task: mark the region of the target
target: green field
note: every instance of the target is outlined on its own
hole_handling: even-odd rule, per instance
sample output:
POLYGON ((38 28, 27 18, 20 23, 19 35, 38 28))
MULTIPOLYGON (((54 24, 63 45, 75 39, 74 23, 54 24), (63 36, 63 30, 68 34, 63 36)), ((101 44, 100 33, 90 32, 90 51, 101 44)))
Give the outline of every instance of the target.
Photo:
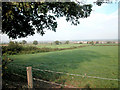
MULTIPOLYGON (((26 75, 26 70, 15 66, 20 66, 24 67, 31 66, 34 68, 38 68, 44 70, 50 70, 60 72, 64 72, 68 73, 84 75, 89 76, 93 76, 105 78, 117 79, 118 77, 118 46, 90 46, 86 47, 69 50, 58 51, 42 53, 33 54, 19 55, 13 55, 8 57, 15 59, 14 60, 8 67, 8 70, 19 74, 26 75)), ((89 77, 71 76, 66 75, 39 71, 34 71, 33 69, 33 77, 41 78, 41 79, 59 83, 68 85, 76 87, 80 87, 101 88, 117 88, 118 86, 118 81, 113 80, 109 80, 97 79, 89 77)))
MULTIPOLYGON (((28 45, 30 46, 34 46, 40 48, 68 48, 80 46, 91 45, 89 44, 62 44, 58 45, 52 44, 53 45, 49 44, 40 44, 36 45, 28 45)), ((26 46, 28 46, 27 44, 26 46)))
MULTIPOLYGON (((68 48, 82 46, 88 46, 92 44, 62 44, 58 45, 54 44, 41 44, 35 45, 31 44, 27 44, 23 46, 34 46, 40 48, 68 48)), ((94 44, 97 45, 119 45, 117 44, 94 44)))

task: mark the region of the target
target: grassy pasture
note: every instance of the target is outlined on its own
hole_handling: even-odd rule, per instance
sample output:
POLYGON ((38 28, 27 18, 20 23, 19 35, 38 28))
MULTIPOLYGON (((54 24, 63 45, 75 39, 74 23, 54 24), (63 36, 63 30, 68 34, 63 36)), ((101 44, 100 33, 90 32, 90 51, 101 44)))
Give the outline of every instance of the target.
POLYGON ((120 44, 114 43, 106 44, 108 43, 104 44, 94 44, 97 45, 118 45, 120 44))
POLYGON ((87 45, 91 45, 89 44, 62 44, 58 45, 52 44, 53 45, 49 44, 40 44, 36 45, 31 45, 39 48, 67 48, 80 46, 87 45))
MULTIPOLYGON (((118 77, 118 46, 91 46, 87 47, 79 48, 76 49, 59 51, 42 53, 33 54, 19 55, 13 55, 8 57, 15 59, 14 60, 8 67, 8 71, 11 72, 20 73, 18 74, 26 75, 26 70, 24 67, 23 69, 15 66, 20 66, 25 67, 30 66, 44 70, 49 70, 65 72, 75 74, 77 74, 89 76, 94 76, 98 77, 107 78, 117 79, 118 77)), ((34 71, 33 69, 33 76, 39 78, 46 80, 69 85, 76 87, 81 87, 100 88, 117 88, 118 86, 118 81, 115 81, 98 79, 83 77, 74 76, 70 76, 62 74, 63 75, 58 74, 45 72, 39 71, 34 71)))
MULTIPOLYGON (((58 45, 54 44, 41 44, 35 45, 31 44, 27 44, 23 46, 34 46, 40 48, 68 48, 82 46, 88 46, 92 44, 62 44, 58 45)), ((97 45, 119 45, 114 43, 112 44, 94 44, 97 45)))

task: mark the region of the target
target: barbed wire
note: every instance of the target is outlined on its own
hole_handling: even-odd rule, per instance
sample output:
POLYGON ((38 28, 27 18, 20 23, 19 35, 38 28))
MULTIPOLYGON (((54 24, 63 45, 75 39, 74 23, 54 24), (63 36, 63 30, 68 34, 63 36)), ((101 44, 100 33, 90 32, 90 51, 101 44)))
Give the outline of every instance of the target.
MULTIPOLYGON (((44 83, 53 84, 58 86, 64 86, 65 87, 67 86, 67 87, 72 87, 73 88, 73 86, 69 86, 65 84, 63 85, 63 84, 59 84, 54 82, 46 81, 46 80, 42 80, 43 79, 33 78, 33 80, 37 81, 44 82, 44 83)), ((12 73, 13 75, 19 76, 19 77, 26 79, 26 77, 22 75, 20 75, 15 73, 12 73)), ((75 88, 75 87, 74 88, 75 88)))
MULTIPOLYGON (((33 80, 44 82, 49 84, 53 84, 66 87, 66 86, 69 87, 73 87, 73 86, 69 86, 65 84, 63 85, 64 84, 60 84, 53 82, 46 81, 41 79, 33 78, 33 80)), ((74 88, 75 88, 76 87, 74 87, 74 88)))
MULTIPOLYGON (((31 69, 34 70, 45 72, 55 73, 60 74, 64 74, 72 76, 77 76, 90 78, 101 79, 105 80, 109 80, 120 81, 120 79, 107 78, 94 76, 90 76, 85 74, 85 75, 80 74, 82 75, 78 74, 74 74, 62 72, 58 72, 50 70, 45 70, 34 68, 31 69)), ((27 67, 17 66, 20 67, 25 68, 27 67)))
POLYGON ((12 73, 12 74, 20 77, 26 79, 26 76, 21 75, 14 73, 12 73))
POLYGON ((42 71, 48 72, 52 72, 56 73, 69 75, 73 76, 77 76, 86 77, 99 79, 110 80, 120 81, 119 79, 106 78, 94 76, 90 76, 77 74, 73 74, 62 72, 57 72, 49 70, 44 70, 33 68, 33 70, 42 71))

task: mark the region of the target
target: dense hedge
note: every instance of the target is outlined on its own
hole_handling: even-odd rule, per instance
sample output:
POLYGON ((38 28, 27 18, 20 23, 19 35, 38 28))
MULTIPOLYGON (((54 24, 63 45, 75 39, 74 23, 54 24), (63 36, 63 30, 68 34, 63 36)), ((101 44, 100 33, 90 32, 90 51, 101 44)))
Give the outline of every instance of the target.
POLYGON ((2 54, 5 55, 9 54, 10 55, 16 54, 20 52, 23 48, 24 47, 20 45, 16 42, 11 42, 7 45, 9 46, 2 46, 2 54))
POLYGON ((34 53, 45 52, 54 51, 57 49, 45 48, 39 48, 31 46, 26 47, 20 46, 16 47, 16 48, 5 46, 3 46, 2 49, 2 53, 3 55, 7 55, 20 54, 25 54, 34 53))
POLYGON ((8 55, 21 54, 27 54, 34 53, 47 52, 54 51, 61 50, 63 49, 53 48, 55 49, 51 48, 39 48, 32 46, 27 46, 27 47, 17 44, 19 43, 13 42, 11 42, 7 45, 9 46, 2 46, 2 54, 4 55, 8 55))
POLYGON ((7 45, 9 46, 2 46, 2 54, 4 55, 8 55, 21 54, 30 54, 44 52, 57 51, 63 50, 72 49, 83 47, 86 47, 84 46, 79 46, 75 47, 75 46, 68 48, 39 48, 32 46, 27 46, 27 47, 19 44, 16 42, 11 42, 7 45))

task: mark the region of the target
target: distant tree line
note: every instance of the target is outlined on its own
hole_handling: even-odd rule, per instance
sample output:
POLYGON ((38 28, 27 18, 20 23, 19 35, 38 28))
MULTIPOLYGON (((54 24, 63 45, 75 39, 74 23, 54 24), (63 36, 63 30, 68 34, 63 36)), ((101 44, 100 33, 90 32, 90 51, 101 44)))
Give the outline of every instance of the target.
MULTIPOLYGON (((60 50, 64 50, 63 49, 55 48, 38 48, 33 46, 29 46, 25 47, 26 46, 19 44, 21 43, 10 41, 8 45, 9 46, 2 46, 2 53, 4 56, 7 55, 22 54, 27 54, 34 53, 47 52, 60 50)), ((38 41, 34 40, 36 41, 33 41, 33 44, 36 45, 38 44, 38 41)), ((60 43, 59 40, 58 42, 60 43)), ((25 44, 25 43, 24 42, 24 44, 25 44)), ((57 44, 58 44, 58 43, 57 42, 57 44)))
POLYGON ((53 42, 57 45, 64 44, 69 44, 71 42, 67 41, 66 41, 63 43, 57 40, 58 41, 53 42))

